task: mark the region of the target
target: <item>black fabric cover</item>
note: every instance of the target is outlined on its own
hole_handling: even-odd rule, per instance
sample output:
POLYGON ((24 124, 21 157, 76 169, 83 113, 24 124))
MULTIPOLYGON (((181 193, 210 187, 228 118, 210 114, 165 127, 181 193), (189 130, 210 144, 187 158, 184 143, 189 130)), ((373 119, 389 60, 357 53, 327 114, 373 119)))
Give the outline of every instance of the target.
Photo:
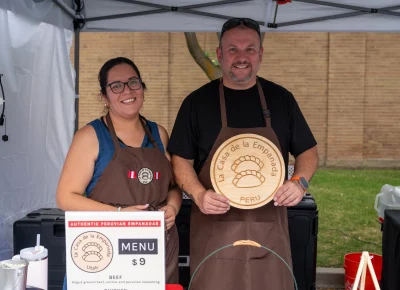
POLYGON ((386 210, 385 213, 383 229, 382 252, 383 263, 381 285, 381 290, 391 290, 400 289, 400 210, 386 210))

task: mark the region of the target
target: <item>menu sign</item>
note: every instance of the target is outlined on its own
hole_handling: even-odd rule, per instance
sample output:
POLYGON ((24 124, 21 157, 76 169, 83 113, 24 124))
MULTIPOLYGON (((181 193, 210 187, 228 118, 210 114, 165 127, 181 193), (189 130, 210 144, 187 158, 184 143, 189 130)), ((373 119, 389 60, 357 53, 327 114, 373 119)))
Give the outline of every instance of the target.
POLYGON ((165 290, 165 245, 164 212, 65 212, 66 239, 67 289, 80 290, 94 289, 103 290, 129 290, 133 289, 152 290, 165 290))

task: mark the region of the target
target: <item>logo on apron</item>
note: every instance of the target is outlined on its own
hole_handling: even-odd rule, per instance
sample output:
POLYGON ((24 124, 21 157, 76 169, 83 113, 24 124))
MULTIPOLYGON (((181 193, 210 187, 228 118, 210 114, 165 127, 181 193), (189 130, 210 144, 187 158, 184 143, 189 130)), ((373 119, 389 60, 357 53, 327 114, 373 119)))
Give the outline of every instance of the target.
POLYGON ((142 168, 138 173, 138 179, 140 183, 145 184, 149 184, 153 179, 153 173, 150 169, 146 168, 142 168))
POLYGON ((134 179, 138 178, 139 180, 142 184, 146 184, 150 183, 153 179, 153 178, 157 180, 160 178, 160 172, 155 172, 153 175, 153 173, 150 169, 146 168, 142 168, 139 172, 133 171, 128 171, 128 178, 133 179, 134 179))

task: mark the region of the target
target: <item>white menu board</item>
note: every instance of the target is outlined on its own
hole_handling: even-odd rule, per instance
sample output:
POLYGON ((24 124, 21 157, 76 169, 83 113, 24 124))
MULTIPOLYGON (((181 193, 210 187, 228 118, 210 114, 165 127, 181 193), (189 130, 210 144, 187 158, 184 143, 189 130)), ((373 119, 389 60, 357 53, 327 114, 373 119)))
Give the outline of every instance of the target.
POLYGON ((100 290, 129 290, 133 289, 150 290, 165 290, 165 245, 164 212, 151 211, 145 212, 65 212, 67 284, 68 289, 77 290, 95 289, 100 290))

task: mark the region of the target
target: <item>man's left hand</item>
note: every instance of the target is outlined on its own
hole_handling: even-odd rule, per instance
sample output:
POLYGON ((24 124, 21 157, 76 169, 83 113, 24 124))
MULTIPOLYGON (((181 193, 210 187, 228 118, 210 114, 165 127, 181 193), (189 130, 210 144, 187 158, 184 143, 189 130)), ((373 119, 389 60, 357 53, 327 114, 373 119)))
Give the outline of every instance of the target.
POLYGON ((300 185, 297 181, 293 181, 287 180, 277 191, 275 194, 274 199, 274 205, 277 206, 294 206, 298 204, 302 199, 304 195, 304 191, 300 185))

